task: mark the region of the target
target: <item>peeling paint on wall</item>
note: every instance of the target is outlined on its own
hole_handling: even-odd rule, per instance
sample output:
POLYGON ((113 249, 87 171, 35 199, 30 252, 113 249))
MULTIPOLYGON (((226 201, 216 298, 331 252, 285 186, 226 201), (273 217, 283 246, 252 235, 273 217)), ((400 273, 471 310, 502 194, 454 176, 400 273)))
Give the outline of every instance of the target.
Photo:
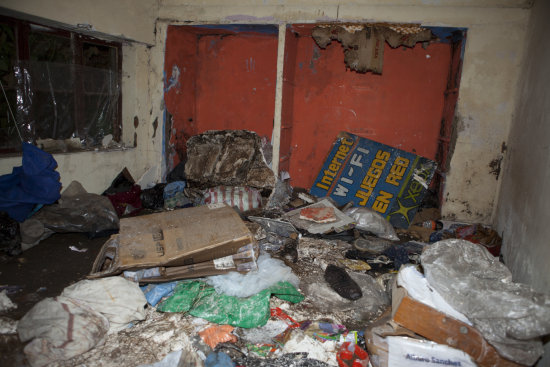
POLYGON ((176 87, 177 88, 179 89, 180 85, 179 79, 180 75, 180 70, 177 65, 173 65, 172 68, 171 75, 167 82, 167 87, 165 88, 165 92, 167 92, 176 87))
POLYGON ((339 26, 322 25, 314 28, 312 32, 312 36, 319 47, 324 49, 334 40, 339 41, 344 49, 345 59, 345 63, 349 69, 362 73, 371 71, 377 74, 381 74, 383 65, 384 43, 386 42, 393 48, 401 46, 413 47, 418 42, 429 41, 432 37, 431 29, 423 28, 415 24, 365 24, 367 25, 339 26))

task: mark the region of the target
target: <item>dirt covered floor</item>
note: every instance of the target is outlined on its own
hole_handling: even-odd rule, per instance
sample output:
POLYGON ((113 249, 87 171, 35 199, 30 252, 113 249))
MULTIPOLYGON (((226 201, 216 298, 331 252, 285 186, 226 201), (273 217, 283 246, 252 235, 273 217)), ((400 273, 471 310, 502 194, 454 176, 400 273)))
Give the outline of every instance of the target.
MULTIPOLYGON (((305 233, 274 251, 276 241, 258 223, 246 221, 247 225, 262 248, 261 252, 283 261, 299 279, 298 289, 305 297, 303 301, 295 304, 272 297, 270 303, 271 310, 278 308, 294 322, 315 323, 319 322, 342 326, 349 332, 361 333, 390 306, 391 301, 389 288, 395 274, 393 262, 386 263, 376 256, 360 261, 349 255, 357 252, 354 237, 359 236, 357 232, 349 231, 331 236, 312 236, 305 233), (361 288, 362 298, 351 300, 339 296, 324 278, 325 269, 331 264, 343 268, 361 288)), ((18 308, 0 312, 0 366, 30 366, 23 352, 24 347, 15 330, 17 322, 37 303, 45 298, 59 296, 66 287, 83 279, 91 272, 92 265, 107 237, 89 239, 85 234, 71 233, 56 233, 18 256, 1 255, 0 260, 0 292, 4 292, 18 308)), ((182 351, 190 356, 189 365, 195 365, 194 358, 200 358, 199 365, 212 350, 199 338, 199 332, 213 324, 185 313, 158 313, 155 307, 147 306, 145 319, 124 330, 106 335, 104 342, 87 352, 65 361, 54 362, 52 366, 136 366, 158 362, 171 352, 182 351)), ((246 366, 276 366, 282 363, 298 366, 316 366, 337 365, 336 354, 337 343, 329 340, 322 343, 304 332, 297 330, 285 335, 291 321, 273 315, 265 326, 251 329, 235 328, 233 333, 237 338, 236 343, 224 343, 216 348, 231 356, 232 360, 246 366), (266 352, 282 334, 286 338, 275 351, 266 352)), ((400 240, 391 243, 404 243, 412 239, 405 233, 399 233, 400 240)))
MULTIPOLYGON (((300 279, 300 291, 305 297, 304 301, 294 304, 275 298, 271 298, 271 308, 278 307, 297 322, 308 320, 326 322, 345 325, 348 329, 361 331, 389 305, 389 297, 374 277, 356 272, 350 272, 351 276, 362 287, 363 297, 357 301, 346 300, 335 293, 323 279, 323 270, 330 263, 337 264, 345 258, 344 254, 353 247, 349 242, 303 237, 297 243, 293 257, 279 251, 271 255, 284 261, 300 279)), ((34 304, 47 297, 56 297, 69 285, 85 278, 106 238, 89 239, 84 234, 55 234, 16 257, 2 256, 0 284, 17 308, 1 313, 4 328, 15 327, 15 320, 19 320, 34 304)), ((213 351, 202 342, 197 333, 212 323, 181 313, 161 313, 149 306, 146 320, 138 323, 131 328, 107 336, 103 344, 79 356, 52 364, 58 366, 135 366, 159 361, 172 351, 188 350, 190 355, 207 355, 213 351)), ((288 327, 288 323, 273 316, 264 327, 252 329, 235 328, 234 334, 238 337, 238 343, 220 347, 237 361, 244 356, 242 351, 251 351, 252 345, 272 343, 272 339, 288 327)), ((23 345, 16 334, 2 334, 0 338, 0 366, 29 366, 23 351, 23 345)), ((303 342, 314 343, 310 337, 294 340, 278 353, 294 353, 309 348, 324 352, 310 356, 329 364, 336 365, 335 351, 330 349, 330 344, 305 346, 303 342)), ((247 358, 247 365, 255 365, 252 358, 260 355, 252 353, 247 358)), ((311 360, 309 365, 316 365, 316 361, 311 360)), ((306 355, 297 355, 303 360, 306 355)))
MULTIPOLYGON (((89 273, 93 262, 106 238, 89 239, 86 235, 75 233, 55 234, 18 256, 12 257, 4 255, 0 256, 0 290, 5 290, 11 300, 16 304, 18 308, 0 313, 3 319, 19 320, 34 304, 47 297, 54 297, 59 295, 65 287, 82 279, 89 273), (86 249, 85 253, 71 250, 71 246, 81 250, 86 249)), ((16 335, 0 335, 0 366, 28 366, 22 351, 23 346, 16 335)))

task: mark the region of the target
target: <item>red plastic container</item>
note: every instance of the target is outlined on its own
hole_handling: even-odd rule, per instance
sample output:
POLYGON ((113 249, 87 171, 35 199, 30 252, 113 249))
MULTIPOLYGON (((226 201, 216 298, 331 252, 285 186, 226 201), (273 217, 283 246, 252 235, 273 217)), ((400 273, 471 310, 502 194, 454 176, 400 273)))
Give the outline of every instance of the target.
POLYGON ((369 358, 368 353, 359 346, 351 342, 344 342, 336 355, 339 367, 366 367, 369 362, 369 358))

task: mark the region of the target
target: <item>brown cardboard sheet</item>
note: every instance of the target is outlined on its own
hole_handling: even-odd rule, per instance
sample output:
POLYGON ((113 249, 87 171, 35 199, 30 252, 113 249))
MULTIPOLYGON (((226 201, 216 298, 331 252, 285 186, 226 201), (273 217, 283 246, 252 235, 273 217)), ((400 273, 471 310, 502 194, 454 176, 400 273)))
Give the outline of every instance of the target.
POLYGON ((104 245, 95 261, 89 277, 93 278, 118 274, 125 270, 135 270, 156 267, 168 268, 189 266, 199 264, 203 267, 209 262, 213 264, 215 260, 234 255, 256 245, 255 239, 236 211, 224 204, 219 205, 210 205, 157 213, 136 217, 120 219, 120 234, 111 237, 104 245))

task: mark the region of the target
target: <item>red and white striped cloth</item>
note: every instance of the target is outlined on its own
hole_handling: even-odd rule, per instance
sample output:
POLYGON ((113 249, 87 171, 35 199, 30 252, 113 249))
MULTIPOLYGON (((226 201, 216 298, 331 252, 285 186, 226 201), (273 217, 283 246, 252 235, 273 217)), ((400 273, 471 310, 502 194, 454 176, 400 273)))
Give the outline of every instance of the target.
POLYGON ((235 187, 219 186, 207 189, 204 193, 205 204, 212 204, 225 203, 232 207, 238 207, 242 212, 254 209, 262 207, 262 198, 260 192, 255 189, 247 187, 235 187))

